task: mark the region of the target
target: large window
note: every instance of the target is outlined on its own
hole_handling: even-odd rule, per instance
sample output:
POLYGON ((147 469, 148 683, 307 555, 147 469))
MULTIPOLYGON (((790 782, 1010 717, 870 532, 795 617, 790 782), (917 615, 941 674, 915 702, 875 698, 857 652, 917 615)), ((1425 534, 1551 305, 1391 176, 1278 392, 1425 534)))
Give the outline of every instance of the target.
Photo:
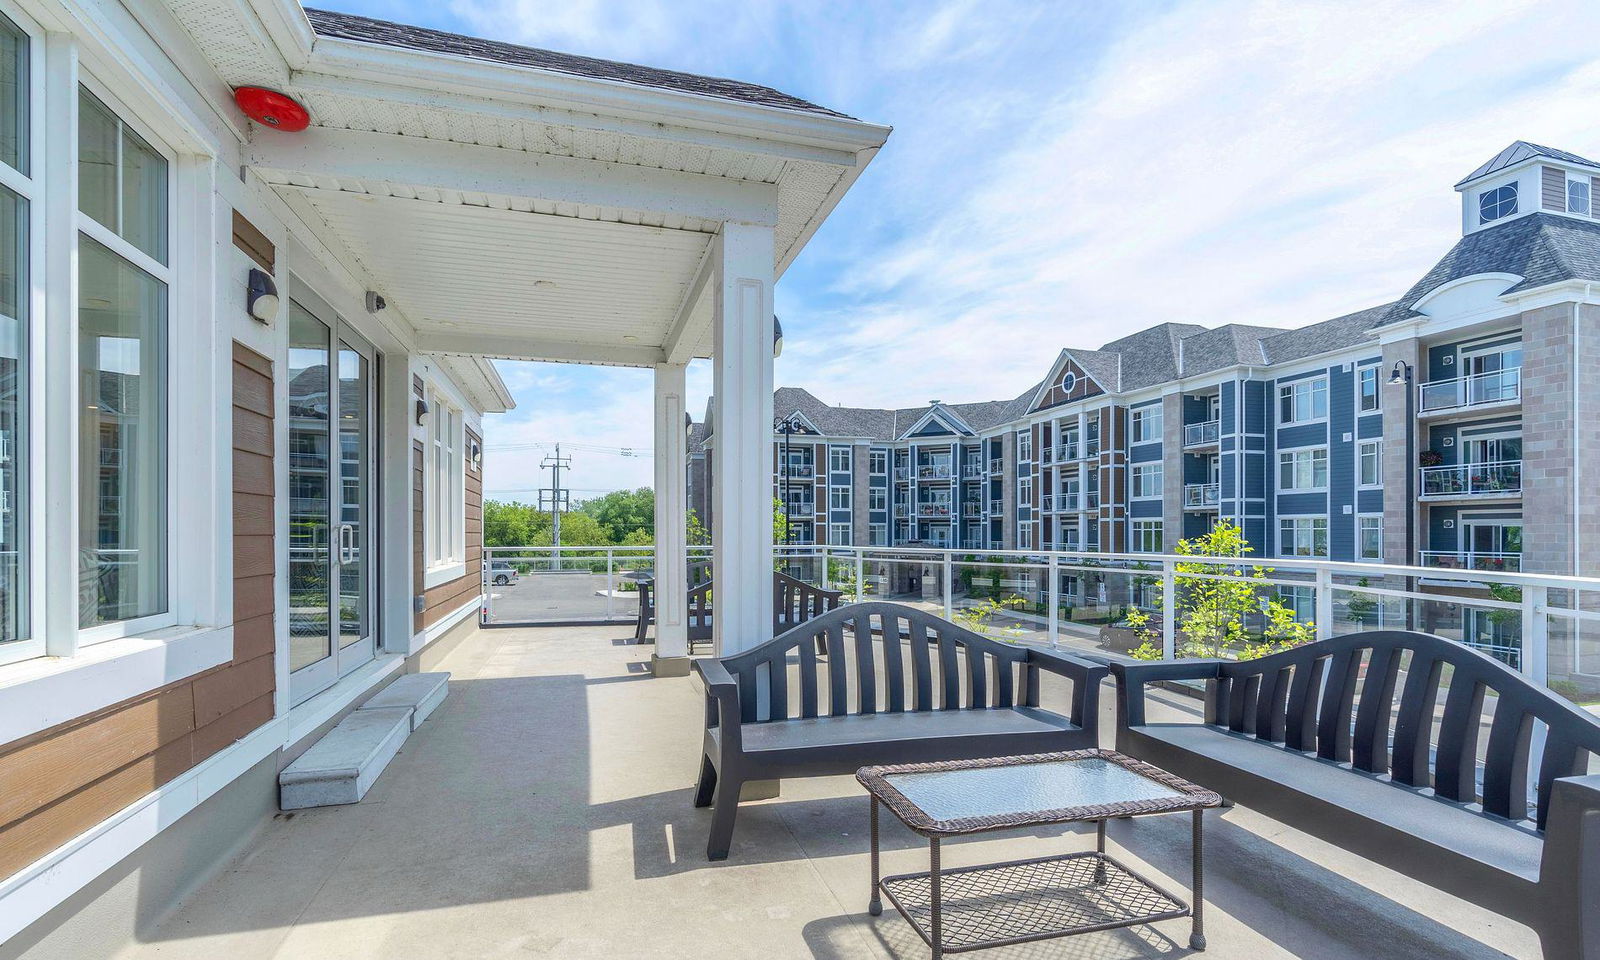
POLYGON ((1325 377, 1318 377, 1281 385, 1280 390, 1280 423, 1285 425, 1320 420, 1327 418, 1327 381, 1325 377))
POLYGON ((1383 560, 1383 518, 1379 515, 1362 515, 1357 518, 1357 553, 1359 559, 1379 561, 1383 560))
POLYGON ((1359 484, 1364 487, 1374 487, 1381 486, 1383 482, 1382 473, 1381 440, 1361 441, 1358 447, 1358 476, 1359 484))
POLYGON ((851 448, 840 446, 831 446, 829 450, 830 466, 830 472, 837 473, 851 473, 851 448))
POLYGON ((1130 498, 1135 499, 1156 499, 1162 497, 1163 473, 1163 466, 1160 462, 1134 465, 1130 471, 1130 498))
POLYGON ((871 449, 868 457, 869 473, 873 475, 885 475, 887 472, 887 452, 882 449, 871 449))
POLYGON ((1328 553, 1328 520, 1324 517, 1299 517, 1295 518, 1283 518, 1280 522, 1280 552, 1282 556, 1297 557, 1326 557, 1328 553))
POLYGON ((876 486, 868 488, 868 510, 881 511, 887 509, 887 487, 876 486))
POLYGON ((851 544, 851 524, 829 524, 829 544, 836 546, 847 546, 851 544))
POLYGON ((79 306, 78 357, 80 470, 79 475, 79 620, 84 627, 151 616, 167 611, 167 330, 168 164, 165 158, 86 88, 79 97, 79 306))
POLYGON ((1363 413, 1380 411, 1379 368, 1372 366, 1368 366, 1358 369, 1357 377, 1358 412, 1363 413))
POLYGON ((1027 463, 1032 461, 1032 439, 1031 430, 1024 429, 1016 432, 1017 452, 1018 463, 1027 463))
POLYGON ((1132 543, 1131 548, 1133 552, 1142 552, 1159 553, 1162 549, 1162 539, 1163 525, 1161 520, 1133 520, 1132 525, 1132 543))
POLYGON ((1280 472, 1279 487, 1281 491, 1310 491, 1325 490, 1328 485, 1328 457, 1326 448, 1280 452, 1280 472))
POLYGON ((1589 215, 1591 206, 1590 185, 1589 180, 1570 179, 1567 183, 1567 212, 1576 214, 1589 215))
POLYGON ((431 414, 428 419, 428 450, 429 454, 427 494, 428 502, 425 537, 430 567, 462 562, 465 557, 463 526, 465 458, 462 454, 462 415, 441 394, 434 394, 430 400, 431 414))
POLYGON ((29 374, 29 219, 32 184, 30 179, 28 103, 29 37, 8 20, 0 16, 0 164, 5 165, 3 182, 14 185, 16 190, 0 186, 0 645, 29 638, 28 511, 30 449, 28 380, 29 374))
POLYGON ((1131 443, 1153 442, 1161 440, 1163 427, 1163 410, 1160 403, 1133 410, 1130 415, 1131 443))
POLYGON ((1488 191, 1479 195, 1480 224, 1485 224, 1517 213, 1517 183, 1513 182, 1488 191))
POLYGON ((844 511, 851 511, 852 489, 847 486, 832 486, 829 491, 830 500, 829 505, 831 510, 844 511))

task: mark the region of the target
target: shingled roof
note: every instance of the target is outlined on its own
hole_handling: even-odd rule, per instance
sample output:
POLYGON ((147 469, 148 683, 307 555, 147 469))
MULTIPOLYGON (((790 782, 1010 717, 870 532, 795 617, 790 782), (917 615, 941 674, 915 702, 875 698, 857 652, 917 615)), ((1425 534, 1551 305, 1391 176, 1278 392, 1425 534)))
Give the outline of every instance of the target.
POLYGON ((1573 164, 1584 165, 1600 170, 1600 164, 1569 152, 1518 140, 1505 148, 1456 184, 1457 187, 1536 157, 1542 157, 1573 164))
POLYGON ((1520 291, 1566 280, 1600 280, 1600 223, 1539 212, 1465 235, 1436 265, 1390 308, 1381 323, 1390 324, 1417 316, 1415 304, 1442 284, 1483 273, 1505 273, 1523 277, 1506 292, 1520 291))
POLYGON ((1262 340, 1261 345, 1267 361, 1275 364, 1304 358, 1368 342, 1376 343, 1377 338, 1373 330, 1395 305, 1384 304, 1296 329, 1278 332, 1262 340))
POLYGON ((796 111, 850 119, 854 118, 768 87, 742 82, 540 49, 408 25, 351 14, 308 8, 304 10, 315 32, 321 36, 507 64, 796 111))

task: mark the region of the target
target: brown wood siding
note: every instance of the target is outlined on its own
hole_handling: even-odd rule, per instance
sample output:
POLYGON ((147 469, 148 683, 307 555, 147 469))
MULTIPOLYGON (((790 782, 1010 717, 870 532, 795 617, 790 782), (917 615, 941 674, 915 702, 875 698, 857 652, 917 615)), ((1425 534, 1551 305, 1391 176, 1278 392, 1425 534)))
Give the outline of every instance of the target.
POLYGON ((255 262, 269 273, 274 272, 275 260, 275 246, 264 234, 235 209, 232 216, 232 238, 234 245, 244 252, 255 262))
MULTIPOLYGON (((468 572, 463 576, 426 590, 424 610, 417 618, 417 630, 425 629, 480 594, 482 585, 481 565, 483 556, 483 492, 481 471, 473 469, 470 453, 474 445, 481 445, 483 439, 470 429, 466 429, 462 453, 464 460, 464 519, 465 559, 468 572)), ((414 465, 417 504, 422 504, 423 471, 419 459, 414 465)), ((421 543, 421 513, 418 509, 413 520, 418 526, 418 543, 421 543)), ((418 550, 418 571, 423 570, 419 545, 418 550)))
POLYGON ((1566 207, 1566 172, 1559 168, 1548 166, 1541 166, 1542 205, 1544 209, 1550 210, 1565 211, 1566 207))
POLYGON ((1035 410, 1041 410, 1098 396, 1104 391, 1074 362, 1070 358, 1064 360, 1051 374, 1051 380, 1035 410), (1070 393, 1061 389, 1064 373, 1071 371, 1075 379, 1074 388, 1070 393))
POLYGON ((0 747, 0 878, 11 875, 269 721, 274 713, 275 670, 273 473, 272 366, 264 356, 234 344, 234 461, 252 467, 234 476, 234 657, 228 664, 0 747))

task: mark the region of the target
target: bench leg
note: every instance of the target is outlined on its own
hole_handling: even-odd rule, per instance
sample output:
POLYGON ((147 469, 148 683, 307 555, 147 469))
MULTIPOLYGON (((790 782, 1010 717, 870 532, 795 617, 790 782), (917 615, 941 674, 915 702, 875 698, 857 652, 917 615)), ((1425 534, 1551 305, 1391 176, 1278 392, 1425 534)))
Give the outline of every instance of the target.
POLYGON ((742 786, 742 782, 723 773, 715 782, 712 820, 707 850, 708 860, 715 861, 725 860, 729 853, 742 786))
POLYGON ((1190 942, 1190 949, 1197 951, 1204 951, 1207 945, 1204 933, 1203 918, 1204 899, 1203 880, 1203 809, 1193 810, 1192 843, 1192 924, 1190 942))
POLYGON ((710 757, 703 754, 699 777, 694 798, 694 807, 703 808, 711 805, 718 777, 716 769, 710 757))

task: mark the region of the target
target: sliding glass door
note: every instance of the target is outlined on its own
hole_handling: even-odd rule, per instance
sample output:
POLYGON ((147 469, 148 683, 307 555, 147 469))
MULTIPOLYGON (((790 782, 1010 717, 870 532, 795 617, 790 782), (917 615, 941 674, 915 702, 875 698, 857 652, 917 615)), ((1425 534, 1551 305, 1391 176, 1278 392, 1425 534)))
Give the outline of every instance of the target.
POLYGON ((373 516, 375 362, 373 349, 329 311, 290 301, 289 397, 290 599, 291 700, 298 703, 331 685, 341 676, 372 659, 374 652, 374 597, 372 567, 376 544, 373 516))

